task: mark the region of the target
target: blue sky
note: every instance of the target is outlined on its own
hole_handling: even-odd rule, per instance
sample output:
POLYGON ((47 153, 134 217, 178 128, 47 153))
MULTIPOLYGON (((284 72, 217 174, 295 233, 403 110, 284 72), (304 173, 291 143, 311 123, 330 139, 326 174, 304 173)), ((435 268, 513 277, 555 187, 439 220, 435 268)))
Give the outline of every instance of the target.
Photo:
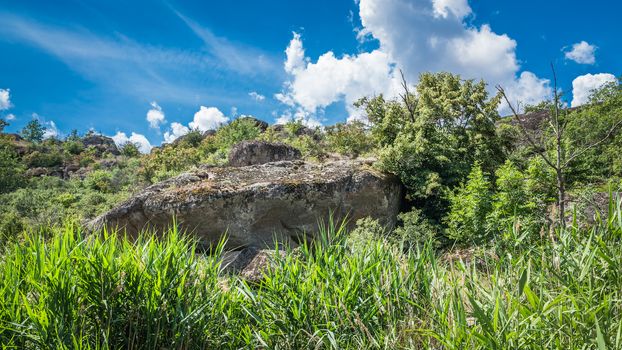
POLYGON ((482 78, 507 88, 517 102, 534 103, 551 93, 549 63, 554 63, 569 103, 582 104, 589 90, 622 74, 622 41, 617 23, 622 4, 612 1, 501 1, 433 0, 253 1, 18 1, 0 0, 0 116, 12 120, 8 131, 17 131, 35 115, 62 136, 75 127, 82 133, 91 128, 107 135, 130 138, 158 146, 165 138, 172 139, 192 127, 204 129, 241 115, 252 115, 270 122, 296 117, 314 126, 363 117, 351 104, 359 97, 380 93, 396 95, 396 69, 403 69, 412 84, 423 71, 449 70, 468 78, 482 78))

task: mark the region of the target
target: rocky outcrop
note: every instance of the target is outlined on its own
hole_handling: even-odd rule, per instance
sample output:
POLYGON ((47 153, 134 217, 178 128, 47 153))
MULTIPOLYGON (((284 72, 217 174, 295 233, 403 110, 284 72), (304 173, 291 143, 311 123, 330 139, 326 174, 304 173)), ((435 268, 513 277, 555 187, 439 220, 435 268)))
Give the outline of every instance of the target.
POLYGON ((242 116, 244 117, 239 117, 238 120, 243 121, 248 121, 253 122, 258 129, 262 132, 266 131, 269 126, 270 125, 266 122, 253 117, 247 116, 242 116))
POLYGON ((94 134, 88 134, 81 139, 85 148, 92 147, 96 150, 99 156, 105 153, 110 153, 114 155, 121 155, 113 139, 102 135, 94 134))
POLYGON ((263 164, 278 161, 283 161, 296 160, 301 158, 301 154, 300 151, 291 146, 281 143, 274 143, 259 141, 246 141, 236 144, 230 151, 228 157, 229 165, 236 167, 263 164))
POLYGON ((319 220, 326 219, 331 211, 337 220, 347 216, 352 225, 359 218, 370 216, 389 226, 394 225, 402 197, 402 186, 395 177, 375 170, 365 161, 342 160, 329 163, 319 164, 298 160, 276 162, 253 166, 219 168, 211 167, 200 168, 146 188, 142 192, 91 222, 89 226, 94 230, 105 226, 127 230, 127 234, 134 235, 145 228, 165 229, 170 226, 174 217, 178 226, 208 245, 216 244, 226 232, 228 238, 227 249, 236 249, 249 246, 262 247, 274 247, 275 242, 296 247, 303 239, 312 239, 316 233, 319 220))

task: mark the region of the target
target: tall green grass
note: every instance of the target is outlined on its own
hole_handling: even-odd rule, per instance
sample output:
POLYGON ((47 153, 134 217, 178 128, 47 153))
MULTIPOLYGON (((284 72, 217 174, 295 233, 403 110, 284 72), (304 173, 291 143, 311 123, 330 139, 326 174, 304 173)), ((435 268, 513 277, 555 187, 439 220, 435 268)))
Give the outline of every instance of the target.
MULTIPOLYGON (((192 241, 173 229, 160 239, 146 233, 133 242, 108 232, 87 236, 71 224, 57 230, 51 239, 31 233, 26 240, 6 247, 0 262, 0 338, 3 348, 28 349, 223 349, 233 348, 296 349, 369 349, 429 348, 442 349, 549 349, 622 348, 622 203, 612 202, 608 218, 591 228, 571 228, 557 233, 558 240, 552 242, 547 239, 493 245, 488 252, 464 261, 444 258, 429 245, 407 253, 393 244, 382 240, 369 240, 353 246, 343 225, 330 223, 322 227, 321 237, 316 244, 273 256, 274 267, 267 271, 262 284, 251 285, 234 276, 222 276, 219 265, 222 245, 207 254, 199 253, 192 241)), ((515 237, 522 237, 521 232, 508 232, 515 237)))

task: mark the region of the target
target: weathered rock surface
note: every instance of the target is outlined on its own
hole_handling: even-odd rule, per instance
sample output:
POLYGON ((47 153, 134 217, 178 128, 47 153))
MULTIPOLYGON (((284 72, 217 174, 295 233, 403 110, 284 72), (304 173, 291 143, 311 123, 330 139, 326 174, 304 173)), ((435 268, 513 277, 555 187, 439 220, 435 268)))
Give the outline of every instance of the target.
POLYGON ((278 161, 287 161, 300 159, 301 155, 300 151, 293 147, 282 143, 274 143, 259 141, 245 141, 237 144, 230 150, 228 157, 229 165, 236 167, 263 164, 278 161))
POLYGON ((83 136, 82 140, 84 147, 90 147, 88 146, 94 147, 97 151, 99 155, 107 152, 115 155, 119 155, 120 153, 113 139, 102 135, 94 134, 83 136))
POLYGON ((95 230, 105 226, 126 230, 131 236, 146 228, 164 229, 170 226, 174 217, 181 228, 194 235, 207 245, 216 244, 226 232, 228 238, 227 249, 236 249, 249 246, 274 248, 274 241, 296 247, 302 240, 312 238, 316 232, 318 220, 326 219, 331 210, 337 220, 347 215, 352 226, 358 218, 369 216, 379 219, 384 225, 394 225, 402 197, 402 186, 395 177, 373 170, 368 161, 343 160, 321 164, 298 161, 285 161, 242 167, 211 168, 207 167, 186 173, 146 188, 142 192, 91 222, 90 227, 95 230))
POLYGON ((285 252, 281 250, 261 249, 253 247, 249 247, 239 251, 225 252, 220 266, 224 274, 235 274, 250 283, 260 283, 264 278, 264 274, 269 273, 270 269, 275 267, 274 261, 278 256, 285 257, 285 252))

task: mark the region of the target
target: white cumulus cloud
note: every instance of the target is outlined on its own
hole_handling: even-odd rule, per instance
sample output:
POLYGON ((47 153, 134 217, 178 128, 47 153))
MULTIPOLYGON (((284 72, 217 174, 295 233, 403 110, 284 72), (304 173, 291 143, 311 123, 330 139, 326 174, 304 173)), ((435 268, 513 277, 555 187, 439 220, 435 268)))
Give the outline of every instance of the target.
MULTIPOLYGON (((526 105, 534 105, 550 98, 553 92, 550 80, 538 78, 536 75, 530 72, 522 72, 518 79, 505 87, 506 95, 514 107, 518 109, 523 107, 526 105)), ((500 106, 500 115, 509 115, 511 111, 504 100, 500 106)))
POLYGON ((161 124, 163 124, 166 122, 165 117, 165 115, 161 107, 154 100, 151 104, 152 108, 147 112, 146 119, 149 123, 150 127, 155 129, 159 129, 161 124))
POLYGON ((12 105, 10 99, 10 89, 0 89, 0 110, 6 110, 12 107, 12 105))
POLYGON ((170 131, 166 131, 164 134, 164 142, 167 143, 171 143, 180 137, 187 134, 190 130, 189 128, 177 122, 173 122, 172 124, 171 122, 171 127, 170 131))
POLYGON ((253 91, 249 93, 249 97, 250 96, 255 100, 260 102, 265 100, 265 96, 256 92, 257 91, 253 91))
POLYGON ((149 141, 144 135, 132 132, 130 138, 123 132, 118 132, 113 136, 111 137, 114 141, 117 146, 121 146, 129 142, 136 144, 138 148, 141 153, 148 153, 152 150, 152 146, 149 141))
POLYGON ((320 55, 316 62, 306 56, 301 37, 296 32, 285 51, 287 58, 283 69, 291 76, 280 93, 275 95, 276 99, 289 106, 291 115, 300 109, 311 114, 322 113, 324 108, 335 102, 344 101, 348 109, 350 120, 359 117, 351 103, 361 97, 382 93, 392 98, 401 90, 396 71, 402 69, 409 83, 416 83, 421 73, 447 71, 458 74, 465 79, 484 79, 489 85, 489 92, 494 93, 494 86, 498 84, 504 87, 512 100, 518 100, 522 103, 536 103, 547 97, 550 90, 549 81, 527 71, 521 71, 519 61, 516 56, 517 42, 506 34, 495 32, 489 24, 474 26, 466 22, 466 18, 474 14, 467 0, 358 0, 362 28, 356 32, 359 40, 378 40, 379 48, 372 51, 337 57, 330 51, 320 55))
POLYGON ((596 46, 592 45, 585 41, 580 42, 572 45, 572 48, 564 53, 566 58, 580 64, 587 64, 592 65, 596 63, 595 56, 596 46))
POLYGON ((13 114, 8 114, 5 119, 8 121, 11 121, 16 119, 15 115, 13 114))
POLYGON ((229 120, 218 108, 214 107, 210 107, 200 106, 200 110, 194 114, 193 121, 188 124, 191 129, 197 129, 203 132, 209 130, 214 130, 219 126, 225 123, 229 120))
POLYGON ((579 76, 572 81, 573 91, 573 99, 571 103, 571 107, 576 107, 588 102, 592 93, 597 89, 608 83, 617 81, 616 77, 612 74, 606 73, 601 73, 597 74, 588 74, 579 76))
POLYGON ((433 4, 434 12, 437 17, 441 17, 446 18, 451 14, 459 18, 463 18, 471 13, 471 9, 469 5, 467 0, 433 0, 433 4))
MULTIPOLYGON (((307 57, 299 58, 295 69, 291 69, 287 63, 291 59, 286 60, 285 69, 290 75, 291 80, 286 84, 283 91, 275 95, 276 99, 292 108, 277 119, 278 124, 292 119, 300 121, 310 126, 319 126, 319 116, 324 108, 340 100, 344 100, 349 111, 353 109, 352 104, 359 98, 370 95, 384 93, 390 93, 392 85, 393 67, 387 54, 380 50, 338 57, 331 51, 324 53, 314 63, 307 57)), ((299 35, 295 33, 286 51, 289 58, 291 52, 305 52, 299 35)))
POLYGON ((284 66, 286 73, 294 74, 298 71, 304 68, 305 64, 305 54, 301 38, 299 33, 293 32, 293 37, 285 51, 286 55, 286 60, 284 66))

